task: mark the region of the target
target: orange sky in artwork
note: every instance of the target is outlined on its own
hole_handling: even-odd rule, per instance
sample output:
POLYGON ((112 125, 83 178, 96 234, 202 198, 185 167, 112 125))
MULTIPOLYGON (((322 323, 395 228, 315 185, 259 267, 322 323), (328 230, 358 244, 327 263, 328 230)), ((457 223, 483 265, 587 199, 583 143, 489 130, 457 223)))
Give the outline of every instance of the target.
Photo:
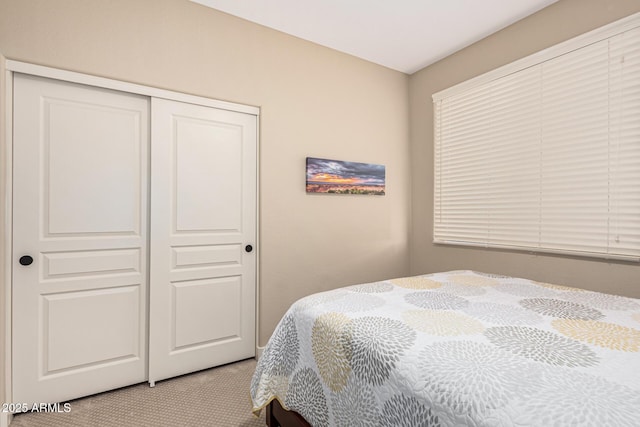
POLYGON ((353 178, 346 178, 335 175, 321 173, 313 176, 312 181, 317 182, 331 183, 338 184, 356 184, 360 183, 360 180, 353 178))

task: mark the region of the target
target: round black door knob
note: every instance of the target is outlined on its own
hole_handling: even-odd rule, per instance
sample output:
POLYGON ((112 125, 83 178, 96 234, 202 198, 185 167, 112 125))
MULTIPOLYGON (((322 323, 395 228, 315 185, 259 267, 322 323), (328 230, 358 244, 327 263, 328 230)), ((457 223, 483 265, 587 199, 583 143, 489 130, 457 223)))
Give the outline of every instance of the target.
POLYGON ((20 257, 19 262, 21 265, 26 266, 31 265, 33 261, 33 259, 32 257, 28 255, 23 255, 25 256, 20 257))
POLYGON ((249 253, 252 252, 253 248, 252 245, 246 245, 245 247, 245 251, 249 253))

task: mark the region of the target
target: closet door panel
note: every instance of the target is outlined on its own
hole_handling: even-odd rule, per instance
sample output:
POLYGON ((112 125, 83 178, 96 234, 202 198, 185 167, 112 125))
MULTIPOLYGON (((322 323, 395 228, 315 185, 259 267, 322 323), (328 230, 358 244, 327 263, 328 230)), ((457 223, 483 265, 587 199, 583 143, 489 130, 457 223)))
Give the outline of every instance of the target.
POLYGON ((239 276, 200 280, 179 282, 173 285, 175 309, 174 313, 176 330, 171 345, 177 349, 195 345, 202 345, 222 339, 231 340, 240 340, 241 334, 241 320, 239 315, 243 312, 239 309, 241 302, 241 282, 239 276), (226 320, 223 322, 218 321, 222 316, 226 320))
POLYGON ((147 219, 148 123, 149 100, 143 97, 59 81, 17 74, 14 78, 13 275, 12 285, 13 323, 13 402, 58 402, 146 380, 147 219), (32 264, 25 262, 24 256, 31 256, 32 264))
POLYGON ((140 321, 138 314, 140 303, 140 286, 126 286, 124 287, 112 287, 107 290, 95 290, 61 293, 44 296, 42 300, 44 317, 44 342, 46 350, 46 370, 57 371, 95 364, 108 360, 112 361, 127 358, 136 358, 140 351, 139 329, 140 321), (105 323, 105 318, 110 321, 105 323), (75 348, 70 353, 70 348, 75 348))
POLYGON ((173 123, 175 127, 175 136, 172 147, 175 156, 174 181, 172 187, 175 202, 174 235, 196 232, 205 233, 239 233, 242 225, 242 146, 241 142, 243 130, 241 126, 194 118, 176 117, 173 123))
POLYGON ((243 250, 248 243, 255 246, 256 222, 256 153, 257 131, 256 116, 161 99, 152 99, 152 136, 151 175, 152 201, 151 230, 149 381, 153 381, 254 356, 255 352, 255 253, 243 250))

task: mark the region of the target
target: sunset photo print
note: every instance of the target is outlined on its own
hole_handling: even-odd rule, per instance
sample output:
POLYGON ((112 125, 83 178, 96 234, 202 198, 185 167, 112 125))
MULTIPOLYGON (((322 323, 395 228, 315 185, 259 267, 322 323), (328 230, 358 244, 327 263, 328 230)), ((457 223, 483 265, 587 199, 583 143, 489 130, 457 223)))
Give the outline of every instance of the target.
POLYGON ((307 157, 306 162, 306 191, 310 193, 353 194, 380 195, 385 195, 385 165, 343 161, 326 159, 307 157))

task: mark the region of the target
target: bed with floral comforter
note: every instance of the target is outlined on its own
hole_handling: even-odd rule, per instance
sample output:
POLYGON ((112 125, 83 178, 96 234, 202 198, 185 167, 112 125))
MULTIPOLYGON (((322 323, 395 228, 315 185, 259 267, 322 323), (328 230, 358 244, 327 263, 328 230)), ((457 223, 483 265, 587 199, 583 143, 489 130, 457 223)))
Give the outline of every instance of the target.
POLYGON ((285 408, 299 413, 313 426, 588 426, 640 426, 640 300, 516 278, 465 271, 452 271, 358 285, 312 295, 295 302, 281 320, 258 362, 251 386, 254 413, 258 412, 275 398, 285 408))

